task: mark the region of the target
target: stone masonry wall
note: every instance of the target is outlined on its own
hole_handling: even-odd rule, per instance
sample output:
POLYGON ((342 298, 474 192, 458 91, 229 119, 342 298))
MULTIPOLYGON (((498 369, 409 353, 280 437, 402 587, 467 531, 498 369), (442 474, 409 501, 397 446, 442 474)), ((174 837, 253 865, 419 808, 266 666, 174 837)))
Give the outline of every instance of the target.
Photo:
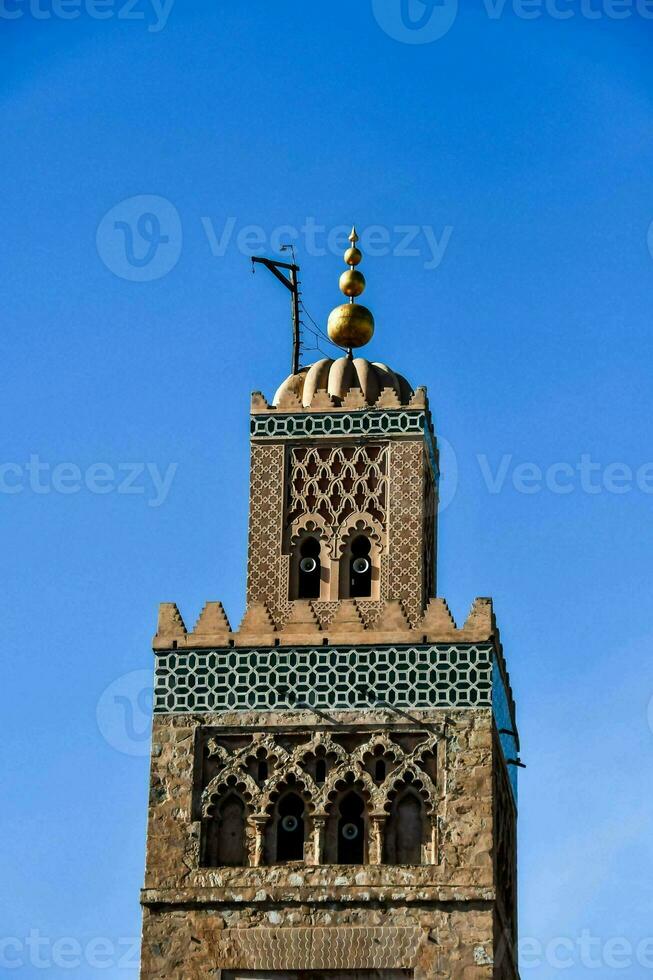
POLYGON ((494 917, 492 770, 494 746, 490 709, 415 710, 405 722, 392 713, 378 709, 364 712, 331 712, 329 723, 307 710, 200 715, 157 715, 154 720, 146 879, 143 894, 143 980, 220 976, 220 970, 307 969, 413 970, 415 977, 469 978, 516 977, 511 959, 502 954, 500 963, 494 963, 494 952, 500 944, 494 917), (439 745, 436 781, 440 789, 436 863, 413 867, 370 864, 355 866, 293 864, 254 867, 200 868, 201 782, 196 748, 202 728, 244 734, 250 731, 309 728, 315 731, 414 730, 416 725, 436 733, 439 745))
MULTIPOLYGON (((310 711, 299 710, 286 712, 243 712, 214 715, 156 715, 154 719, 145 889, 173 891, 180 889, 208 889, 234 896, 240 888, 246 891, 266 885, 287 891, 292 878, 304 896, 314 887, 328 888, 334 897, 351 890, 336 866, 306 866, 302 882, 296 881, 296 868, 289 872, 285 866, 212 869, 199 868, 200 806, 195 745, 199 728, 261 731, 266 728, 316 728, 316 716, 310 711)), ((442 799, 438 822, 438 862, 405 871, 400 867, 365 865, 359 886, 393 890, 404 874, 407 885, 440 897, 450 896, 459 889, 474 888, 485 898, 493 889, 492 838, 492 718, 490 709, 452 709, 446 712, 446 726, 442 710, 422 710, 411 711, 411 717, 438 732, 443 746, 439 754, 437 781, 442 799)), ((390 712, 378 710, 363 713, 342 711, 329 714, 338 724, 338 729, 385 728, 394 732, 416 728, 407 721, 402 726, 390 712)), ((319 722, 330 733, 335 726, 319 722)))
POLYGON ((416 980, 436 978, 443 980, 490 980, 494 975, 492 910, 468 908, 405 908, 400 905, 316 908, 307 903, 285 908, 184 908, 171 906, 146 908, 143 927, 142 980, 193 980, 210 977, 219 978, 223 970, 411 970, 416 980))

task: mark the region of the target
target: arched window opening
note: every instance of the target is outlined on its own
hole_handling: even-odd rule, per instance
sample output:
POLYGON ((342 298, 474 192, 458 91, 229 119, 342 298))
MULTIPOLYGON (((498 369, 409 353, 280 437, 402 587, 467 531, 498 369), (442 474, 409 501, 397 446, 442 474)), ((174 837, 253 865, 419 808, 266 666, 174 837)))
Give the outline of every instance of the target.
POLYGON ((380 783, 384 781, 386 777, 386 764, 384 759, 380 758, 375 762, 374 777, 376 782, 380 783))
POLYGON ((298 588, 296 596, 300 599, 316 599, 320 598, 321 578, 320 549, 320 543, 318 539, 310 537, 304 540, 299 548, 297 575, 298 588))
POLYGON ((418 865, 422 863, 422 847, 424 831, 423 801, 413 790, 407 790, 395 798, 386 829, 386 834, 384 862, 388 864, 407 865, 418 865))
POLYGON ((267 759, 260 759, 258 762, 258 779, 259 783, 265 782, 268 778, 269 774, 269 767, 267 759))
POLYGON ((277 861, 282 862, 303 860, 304 854, 304 802, 301 797, 294 793, 287 793, 280 802, 278 809, 277 832, 277 861))
POLYGON ((323 785, 326 780, 326 760, 321 758, 316 761, 315 772, 315 780, 318 785, 323 785))
POLYGON ((245 839, 246 815, 245 805, 242 799, 235 794, 229 794, 216 807, 215 815, 207 822, 205 829, 204 866, 209 867, 244 866, 248 863, 245 839))
POLYGON ((345 795, 341 801, 339 810, 338 831, 337 860, 339 864, 363 864, 365 852, 365 837, 364 802, 357 792, 351 791, 345 795))
POLYGON ((370 555, 371 548, 369 539, 362 535, 352 541, 349 563, 349 593, 351 598, 365 598, 371 596, 372 588, 372 567, 370 555))

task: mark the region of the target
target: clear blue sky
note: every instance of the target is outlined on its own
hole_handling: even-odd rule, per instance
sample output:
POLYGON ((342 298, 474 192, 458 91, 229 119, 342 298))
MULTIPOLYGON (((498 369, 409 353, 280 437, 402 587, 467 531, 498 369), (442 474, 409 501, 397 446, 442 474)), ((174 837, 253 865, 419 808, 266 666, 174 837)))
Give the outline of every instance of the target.
POLYGON ((321 326, 338 298, 339 250, 313 242, 301 226, 380 225, 388 242, 368 250, 364 266, 378 329, 368 352, 428 387, 444 451, 446 508, 440 521, 439 590, 461 621, 475 595, 493 595, 517 698, 525 769, 521 774, 520 921, 522 935, 545 946, 558 936, 567 941, 525 961, 525 978, 652 976, 638 944, 653 934, 651 911, 652 614, 651 581, 653 483, 651 425, 653 259, 646 242, 653 215, 653 23, 632 5, 558 2, 574 16, 559 20, 550 3, 531 20, 514 3, 462 2, 447 32, 451 3, 431 10, 412 0, 413 27, 400 19, 400 1, 318 4, 176 0, 167 19, 143 0, 126 20, 123 0, 98 12, 85 0, 79 12, 5 0, 0 18, 2 125, 3 436, 0 503, 3 555, 4 682, 1 928, 7 976, 136 978, 125 939, 138 936, 147 792, 142 679, 151 666, 157 602, 174 599, 191 625, 206 599, 222 599, 234 624, 242 614, 245 570, 249 391, 259 388, 271 397, 289 364, 288 297, 264 270, 251 277, 243 228, 259 225, 268 255, 281 225, 295 226, 306 307, 321 326), (152 203, 129 265, 124 248, 142 195, 166 199, 152 203), (399 226, 419 228, 407 256, 399 226), (146 238, 168 237, 151 264, 146 238))

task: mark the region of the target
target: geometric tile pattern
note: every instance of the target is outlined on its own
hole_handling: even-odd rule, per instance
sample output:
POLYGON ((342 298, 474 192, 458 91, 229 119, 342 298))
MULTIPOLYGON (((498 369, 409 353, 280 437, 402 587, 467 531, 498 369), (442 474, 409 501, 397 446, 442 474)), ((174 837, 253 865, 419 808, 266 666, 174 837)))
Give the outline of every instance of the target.
POLYGON ((428 529, 424 527, 424 473, 426 458, 421 442, 411 440, 392 442, 390 454, 390 478, 393 507, 390 516, 390 538, 388 595, 402 597, 410 622, 414 622, 420 617, 423 607, 424 577, 423 573, 424 549, 426 538, 434 533, 434 527, 428 529))
POLYGON ((280 578, 282 571, 280 562, 284 507, 283 503, 284 445, 251 445, 251 475, 249 521, 248 572, 247 598, 248 602, 265 602, 275 617, 279 614, 279 595, 285 595, 280 578))
POLYGON ((156 654, 154 713, 211 712, 229 710, 293 709, 304 705, 322 709, 364 709, 387 704, 398 708, 459 707, 490 707, 492 703, 492 648, 490 644, 419 644, 374 647, 324 646, 314 648, 270 647, 261 649, 232 648, 207 651, 177 650, 156 654))
POLYGON ((321 436, 354 436, 415 435, 423 432, 426 424, 426 413, 422 411, 394 411, 388 412, 379 411, 375 412, 364 411, 350 414, 341 412, 330 414, 306 413, 291 415, 256 414, 251 416, 251 434, 253 438, 299 438, 321 436))
POLYGON ((304 927, 229 929, 217 933, 218 953, 225 952, 225 965, 238 969, 286 971, 342 970, 394 970, 409 969, 414 966, 427 933, 419 927, 386 926, 356 927, 339 926, 335 927, 304 927))

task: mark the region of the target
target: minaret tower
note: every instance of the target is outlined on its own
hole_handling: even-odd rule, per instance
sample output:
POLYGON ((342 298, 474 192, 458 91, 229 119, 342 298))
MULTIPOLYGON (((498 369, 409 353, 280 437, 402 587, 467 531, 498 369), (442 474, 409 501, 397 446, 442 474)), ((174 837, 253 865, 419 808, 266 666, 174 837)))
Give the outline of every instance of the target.
POLYGON ((386 364, 353 355, 373 337, 374 317, 357 299, 366 287, 354 228, 339 285, 348 300, 331 312, 327 332, 344 354, 302 368, 282 382, 271 404, 258 391, 252 395, 250 505, 246 615, 234 631, 220 602, 208 602, 190 633, 174 603, 162 603, 155 642, 156 674, 141 977, 145 980, 195 977, 360 980, 516 978, 516 835, 518 742, 514 704, 491 599, 476 599, 463 626, 457 627, 443 598, 436 598, 436 531, 439 469, 437 444, 427 396, 386 364))

